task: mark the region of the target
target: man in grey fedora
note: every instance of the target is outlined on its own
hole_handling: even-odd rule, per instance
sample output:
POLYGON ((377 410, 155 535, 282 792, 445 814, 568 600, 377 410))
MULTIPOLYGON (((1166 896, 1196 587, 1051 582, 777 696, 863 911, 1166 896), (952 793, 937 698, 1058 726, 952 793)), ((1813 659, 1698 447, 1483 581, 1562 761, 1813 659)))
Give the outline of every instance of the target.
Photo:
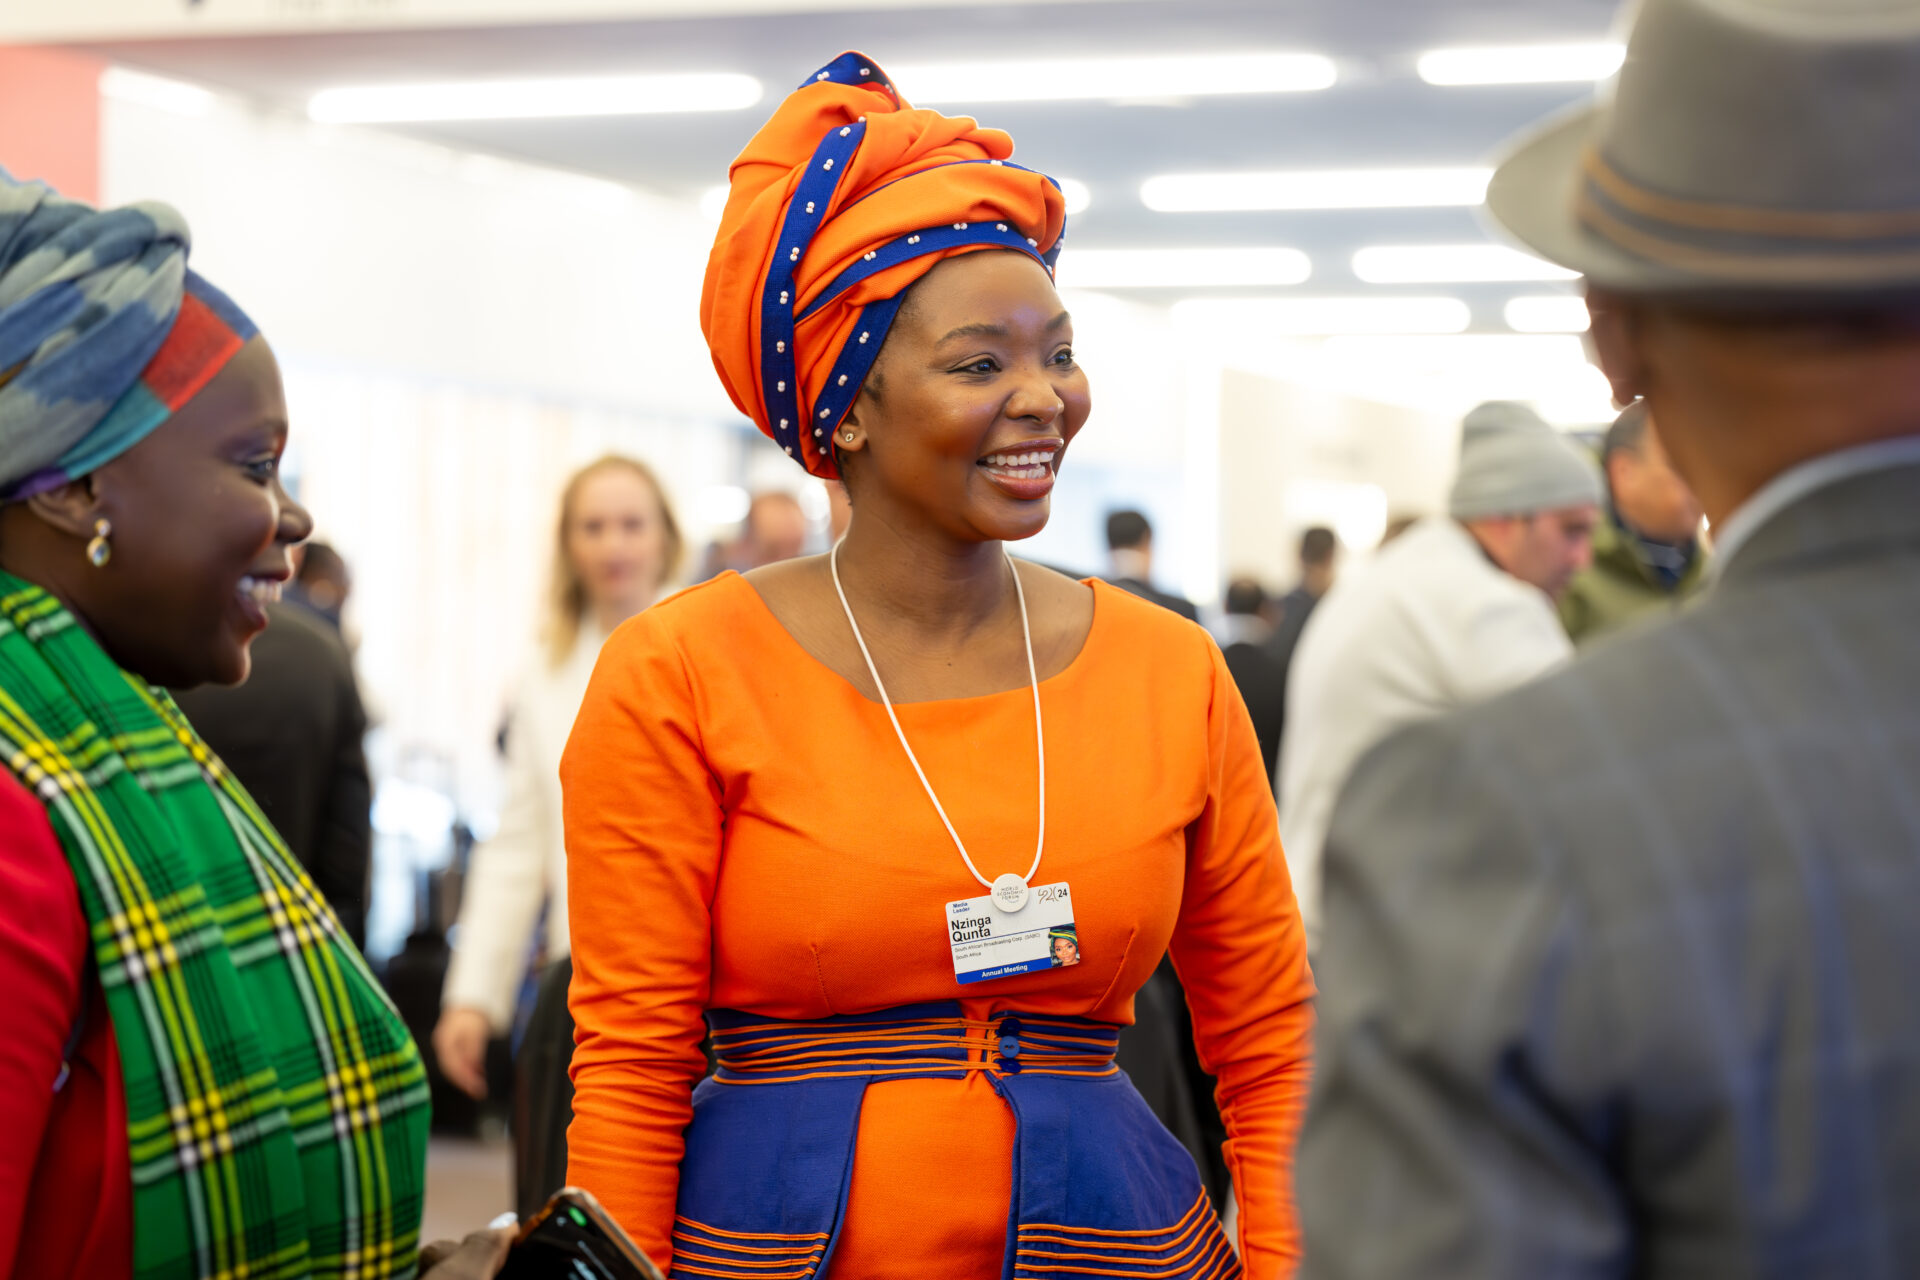
POLYGON ((1326 846, 1320 1059, 1296 1174, 1309 1276, 1315 1280, 1560 1277, 1920 1277, 1920 0, 1643 0, 1612 93, 1523 142, 1498 169, 1487 199, 1495 220, 1530 248, 1586 276, 1596 347, 1618 400, 1647 399, 1675 465, 1706 507, 1721 551, 1715 582, 1675 620, 1600 645, 1561 673, 1480 707, 1404 731, 1365 758, 1337 805, 1326 846))

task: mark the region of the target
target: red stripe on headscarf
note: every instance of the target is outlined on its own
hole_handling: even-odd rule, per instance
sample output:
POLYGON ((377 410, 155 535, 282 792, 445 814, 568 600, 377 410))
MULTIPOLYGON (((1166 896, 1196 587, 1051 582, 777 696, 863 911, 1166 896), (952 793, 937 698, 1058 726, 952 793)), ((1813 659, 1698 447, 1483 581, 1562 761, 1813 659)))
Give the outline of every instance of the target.
POLYGON ((178 315, 165 341, 140 376, 153 395, 174 412, 201 390, 240 349, 244 340, 191 291, 184 293, 178 315))

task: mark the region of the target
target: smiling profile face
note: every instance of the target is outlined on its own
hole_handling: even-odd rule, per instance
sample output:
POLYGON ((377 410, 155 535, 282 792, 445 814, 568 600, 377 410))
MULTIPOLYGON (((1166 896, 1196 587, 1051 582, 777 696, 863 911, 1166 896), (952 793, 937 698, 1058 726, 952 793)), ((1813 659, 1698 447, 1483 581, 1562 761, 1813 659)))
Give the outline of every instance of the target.
POLYGON ((1043 267, 1025 254, 987 250, 946 259, 916 284, 897 315, 869 378, 841 428, 856 439, 836 441, 856 517, 871 511, 888 523, 928 523, 958 541, 1019 540, 1040 532, 1050 515, 1050 496, 1067 446, 1085 423, 1092 407, 1087 377, 1074 358, 1072 323, 1043 267))
POLYGON ((176 688, 240 682, 249 672, 248 645, 268 624, 262 601, 274 597, 292 571, 289 549, 311 533, 311 519, 280 486, 279 463, 287 441, 287 414, 278 365, 264 339, 255 337, 179 411, 142 441, 89 476, 101 512, 112 524, 112 557, 106 565, 73 579, 81 612, 116 662, 154 683, 176 688))

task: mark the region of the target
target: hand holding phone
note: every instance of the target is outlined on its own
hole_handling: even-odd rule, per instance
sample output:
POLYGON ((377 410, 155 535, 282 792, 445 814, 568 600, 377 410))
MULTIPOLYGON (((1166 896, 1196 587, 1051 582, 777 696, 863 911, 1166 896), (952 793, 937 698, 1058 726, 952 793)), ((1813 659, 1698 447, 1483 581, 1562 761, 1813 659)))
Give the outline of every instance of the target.
POLYGON ((646 1257, 592 1195, 583 1189, 570 1187, 560 1190, 537 1215, 524 1224, 499 1274, 502 1280, 666 1280, 658 1268, 646 1257))

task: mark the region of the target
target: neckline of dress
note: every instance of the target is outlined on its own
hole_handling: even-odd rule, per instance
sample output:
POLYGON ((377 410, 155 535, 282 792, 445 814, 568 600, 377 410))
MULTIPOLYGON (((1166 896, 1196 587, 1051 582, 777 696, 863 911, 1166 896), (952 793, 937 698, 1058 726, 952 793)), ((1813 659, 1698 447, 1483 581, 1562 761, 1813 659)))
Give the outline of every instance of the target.
MULTIPOLYGON (((876 698, 870 697, 856 684, 811 651, 788 630, 750 581, 737 571, 727 570, 715 580, 734 579, 746 591, 764 622, 811 666, 865 704, 878 709, 884 705, 876 698)), ((1075 674, 1086 665, 1098 639, 1106 629, 1105 622, 1109 611, 1101 603, 1101 591, 1114 589, 1098 579, 1079 579, 1094 592, 1094 611, 1092 621, 1079 649, 1063 668, 1038 682, 1043 691, 1075 674)), ((1009 689, 958 697, 893 702, 895 709, 963 706, 1007 697, 1011 694, 1030 695, 1032 686, 1024 680, 1009 689)))

